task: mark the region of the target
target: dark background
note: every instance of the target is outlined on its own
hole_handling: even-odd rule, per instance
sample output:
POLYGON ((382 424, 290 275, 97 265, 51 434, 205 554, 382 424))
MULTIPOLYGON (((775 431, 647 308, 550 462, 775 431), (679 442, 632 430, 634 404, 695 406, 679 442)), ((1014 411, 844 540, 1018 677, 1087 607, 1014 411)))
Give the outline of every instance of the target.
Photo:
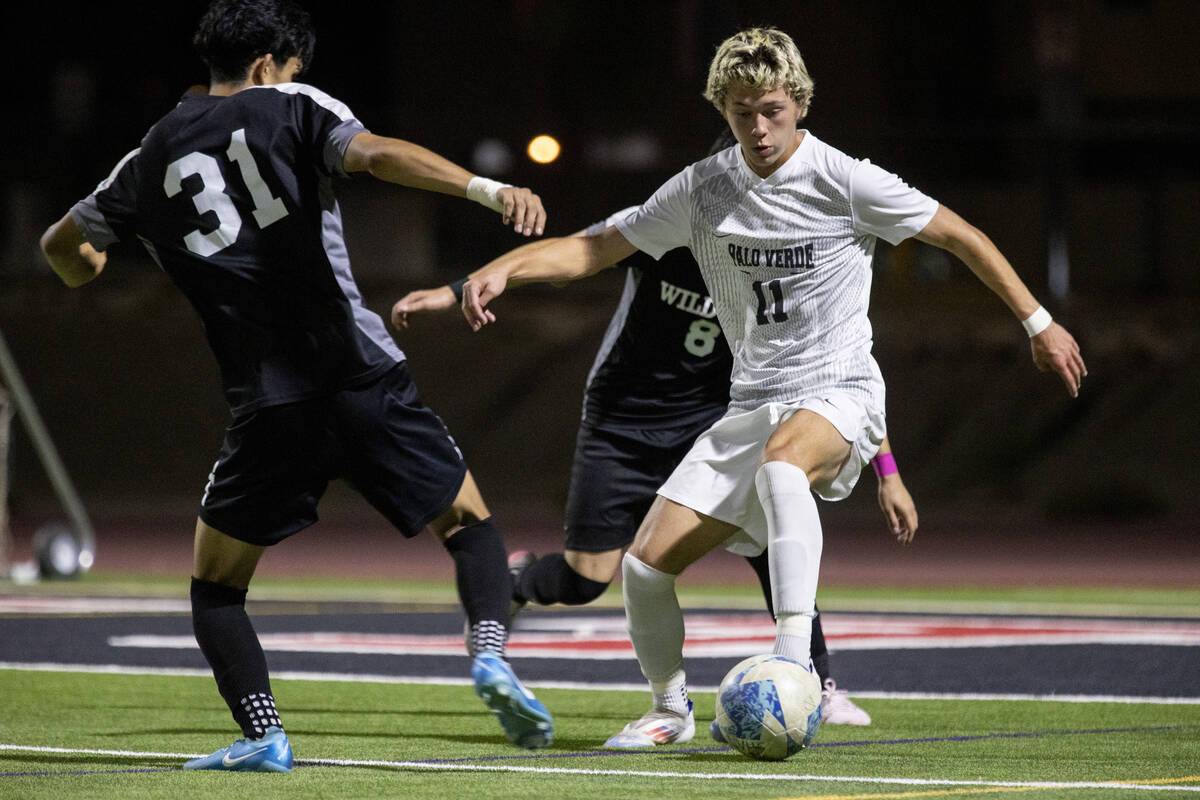
MULTIPOLYGON (((417 141, 473 170, 535 188, 550 210, 549 234, 566 234, 646 197, 668 176, 705 153, 723 122, 701 96, 708 61, 720 40, 746 24, 775 24, 795 37, 817 86, 806 127, 834 146, 896 172, 988 232, 1048 308, 1079 338, 1090 372, 1078 401, 1031 366, 1026 338, 1011 314, 956 261, 915 243, 878 247, 872 314, 876 354, 889 385, 889 426, 901 469, 928 526, 956 514, 1008 520, 1125 522, 1134 527, 1172 520, 1192 535, 1200 445, 1198 339, 1200 225, 1200 4, 1187 0, 847 2, 370 2, 309 2, 318 28, 317 58, 304 79, 342 100, 374 131, 417 141), (565 152, 555 164, 539 167, 522 156, 525 141, 544 131, 559 137, 565 152), (510 170, 475 161, 476 146, 491 138, 514 154, 510 170)), ((40 232, 95 186, 189 85, 207 82, 189 39, 203 2, 60 4, 26 8, 2 27, 7 80, 0 171, 0 325, 76 486, 94 518, 156 518, 191 514, 229 418, 195 316, 137 247, 117 247, 101 280, 69 291, 49 272, 36 248, 40 232)), ((454 315, 419 320, 414 331, 396 333, 424 395, 457 436, 492 506, 519 518, 556 519, 562 508, 583 381, 621 287, 616 270, 567 288, 527 287, 497 305, 502 324, 475 336, 454 315)), ((407 290, 455 278, 520 242, 476 205, 357 178, 341 187, 350 248, 368 304, 383 314, 407 290)), ((10 452, 12 522, 22 530, 62 511, 19 421, 10 452)), ((822 513, 873 516, 873 478, 867 477, 853 498, 822 513)), ((335 487, 326 514, 360 514, 363 507, 335 487)))

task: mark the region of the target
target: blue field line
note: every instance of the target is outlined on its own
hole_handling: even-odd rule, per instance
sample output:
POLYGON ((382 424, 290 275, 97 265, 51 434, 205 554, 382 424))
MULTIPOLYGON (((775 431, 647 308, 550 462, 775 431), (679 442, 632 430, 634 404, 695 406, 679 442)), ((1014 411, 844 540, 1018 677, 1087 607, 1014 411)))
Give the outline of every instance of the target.
POLYGON ((156 773, 182 771, 182 767, 161 767, 157 768, 136 768, 101 770, 32 771, 24 772, 0 772, 0 778, 43 777, 78 776, 156 773))
MULTIPOLYGON (((1039 738, 1055 736, 1093 735, 1130 733, 1153 733, 1192 729, 1200 729, 1200 725, 1190 724, 1179 725, 1029 732, 996 733, 958 736, 871 740, 859 740, 840 742, 817 742, 808 746, 814 748, 835 748, 880 745, 907 745, 924 743, 963 742, 1004 739, 1039 738)), ((723 746, 663 750, 659 748, 609 749, 565 753, 545 752, 492 756, 418 760, 407 762, 413 764, 444 764, 496 762, 531 759, 536 760, 574 758, 598 758, 616 756, 661 754, 698 754, 732 752, 731 748, 723 746)), ((304 759, 298 759, 296 763, 302 765, 306 763, 304 759)))

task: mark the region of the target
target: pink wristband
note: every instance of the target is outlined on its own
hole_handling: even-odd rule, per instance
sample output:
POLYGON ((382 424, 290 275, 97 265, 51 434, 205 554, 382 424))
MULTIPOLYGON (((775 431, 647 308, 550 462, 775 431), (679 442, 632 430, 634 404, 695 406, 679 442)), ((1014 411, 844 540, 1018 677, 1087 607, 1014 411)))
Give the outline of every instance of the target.
POLYGON ((898 469, 893 453, 880 453, 870 461, 878 478, 898 473, 898 469))

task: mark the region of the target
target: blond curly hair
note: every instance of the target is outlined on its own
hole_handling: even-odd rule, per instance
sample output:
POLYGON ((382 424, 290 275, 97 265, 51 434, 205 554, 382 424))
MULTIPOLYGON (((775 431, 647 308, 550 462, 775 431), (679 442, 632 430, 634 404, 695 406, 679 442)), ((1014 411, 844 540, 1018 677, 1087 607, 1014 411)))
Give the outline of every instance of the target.
POLYGON ((756 27, 743 30, 726 39, 719 47, 710 65, 704 96, 722 115, 728 87, 735 81, 741 81, 749 87, 766 92, 781 88, 786 89, 796 102, 802 117, 807 114, 813 94, 814 83, 792 38, 774 27, 756 27))

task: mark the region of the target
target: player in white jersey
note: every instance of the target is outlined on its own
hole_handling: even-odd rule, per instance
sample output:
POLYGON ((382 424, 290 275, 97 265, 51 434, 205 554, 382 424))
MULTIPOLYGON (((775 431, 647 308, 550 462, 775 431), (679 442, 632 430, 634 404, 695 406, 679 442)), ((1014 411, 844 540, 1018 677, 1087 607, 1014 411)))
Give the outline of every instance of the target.
POLYGON ((955 254, 1006 304, 1027 330, 1036 367, 1059 375, 1071 396, 1077 396, 1086 369, 1074 337, 1051 319, 991 240, 957 214, 867 161, 850 158, 797 126, 807 113, 814 86, 792 38, 772 27, 742 30, 722 43, 711 63, 705 95, 727 121, 739 145, 690 166, 671 178, 635 213, 595 236, 552 239, 514 250, 484 267, 464 286, 463 311, 475 331, 496 319, 488 305, 511 282, 571 280, 595 272, 640 250, 657 257, 673 247, 688 246, 699 264, 735 358, 728 414, 703 433, 660 491, 623 560, 623 587, 629 632, 653 697, 652 710, 608 740, 608 747, 634 747, 688 741, 695 733, 682 659, 684 628, 674 580, 692 562, 721 544, 740 554, 768 551, 777 631, 774 652, 807 663, 823 535, 813 492, 831 501, 846 497, 885 436, 884 385, 871 353, 872 333, 867 315, 871 258, 877 236, 895 244, 911 236, 955 254))

